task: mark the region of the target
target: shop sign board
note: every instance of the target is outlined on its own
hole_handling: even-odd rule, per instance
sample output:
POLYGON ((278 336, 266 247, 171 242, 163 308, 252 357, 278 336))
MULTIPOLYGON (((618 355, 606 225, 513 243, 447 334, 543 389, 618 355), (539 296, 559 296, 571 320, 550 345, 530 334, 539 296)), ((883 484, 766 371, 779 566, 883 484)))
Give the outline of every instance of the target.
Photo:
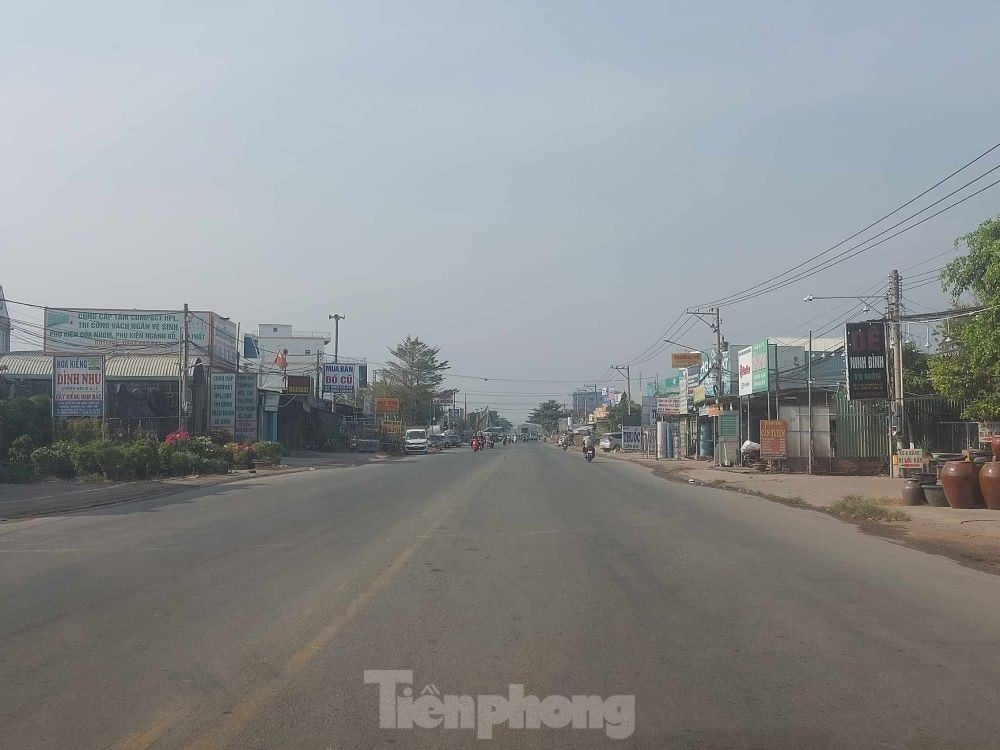
POLYGON ((89 356, 53 356, 53 414, 55 418, 74 417, 103 417, 105 405, 105 368, 104 357, 99 355, 89 356))
POLYGON ((787 422, 783 420, 760 420, 760 458, 765 459, 782 459, 787 458, 787 422))

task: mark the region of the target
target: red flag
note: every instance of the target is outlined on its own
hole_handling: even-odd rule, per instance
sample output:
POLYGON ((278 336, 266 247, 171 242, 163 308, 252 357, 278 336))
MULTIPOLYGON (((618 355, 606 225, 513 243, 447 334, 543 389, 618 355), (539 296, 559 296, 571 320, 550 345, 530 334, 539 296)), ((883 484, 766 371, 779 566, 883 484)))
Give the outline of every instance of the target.
POLYGON ((276 356, 273 363, 281 369, 287 369, 287 359, 286 355, 287 349, 279 352, 276 356))

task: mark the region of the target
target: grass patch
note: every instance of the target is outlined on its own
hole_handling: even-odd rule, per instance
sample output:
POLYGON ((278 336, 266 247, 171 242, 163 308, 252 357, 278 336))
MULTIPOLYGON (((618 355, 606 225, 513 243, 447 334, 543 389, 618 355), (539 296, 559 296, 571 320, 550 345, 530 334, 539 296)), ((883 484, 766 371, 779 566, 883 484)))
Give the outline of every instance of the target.
POLYGON ((847 496, 830 507, 830 511, 835 514, 857 520, 882 521, 908 521, 912 519, 904 512, 887 507, 885 499, 881 498, 867 498, 856 494, 847 496))

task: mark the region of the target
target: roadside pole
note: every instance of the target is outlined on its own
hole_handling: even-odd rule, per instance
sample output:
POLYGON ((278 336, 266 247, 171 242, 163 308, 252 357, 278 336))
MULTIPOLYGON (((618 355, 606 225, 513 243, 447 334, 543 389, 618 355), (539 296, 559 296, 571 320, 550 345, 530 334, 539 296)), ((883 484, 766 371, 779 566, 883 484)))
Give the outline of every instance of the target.
POLYGON ((808 433, 808 474, 813 474, 813 392, 812 369, 813 345, 813 332, 811 328, 809 331, 809 349, 807 355, 807 381, 808 403, 808 420, 809 424, 808 433))
POLYGON ((187 411, 188 395, 187 380, 188 362, 189 324, 188 320, 189 314, 189 306, 184 302, 183 309, 181 356, 180 390, 178 430, 187 428, 187 411))
MULTIPOLYGON (((890 319, 891 342, 893 349, 893 392, 894 400, 893 417, 895 421, 895 441, 897 450, 906 446, 904 424, 903 363, 903 348, 901 332, 901 280, 898 270, 893 270, 890 275, 890 305, 889 309, 890 319)), ((900 476, 900 471, 897 464, 893 464, 890 457, 890 463, 893 475, 900 476)))

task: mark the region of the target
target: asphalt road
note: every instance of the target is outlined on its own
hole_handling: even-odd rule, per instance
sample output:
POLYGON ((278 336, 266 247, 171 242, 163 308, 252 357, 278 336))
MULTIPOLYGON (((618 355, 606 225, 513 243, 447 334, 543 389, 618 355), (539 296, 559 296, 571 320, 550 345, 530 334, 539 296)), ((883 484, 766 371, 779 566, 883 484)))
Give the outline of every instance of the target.
POLYGON ((579 454, 530 443, 473 454, 468 449, 348 469, 311 472, 225 485, 85 513, 0 524, 0 748, 237 748, 467 747, 489 731, 496 746, 793 747, 1000 747, 1000 579, 869 535, 825 515, 718 490, 667 483, 638 467, 601 456, 588 466, 579 454), (402 673, 392 688, 365 683, 365 670, 412 670, 412 698, 402 673), (463 723, 466 728, 380 728, 380 709, 386 722, 463 723), (518 701, 511 684, 543 701, 518 701))

